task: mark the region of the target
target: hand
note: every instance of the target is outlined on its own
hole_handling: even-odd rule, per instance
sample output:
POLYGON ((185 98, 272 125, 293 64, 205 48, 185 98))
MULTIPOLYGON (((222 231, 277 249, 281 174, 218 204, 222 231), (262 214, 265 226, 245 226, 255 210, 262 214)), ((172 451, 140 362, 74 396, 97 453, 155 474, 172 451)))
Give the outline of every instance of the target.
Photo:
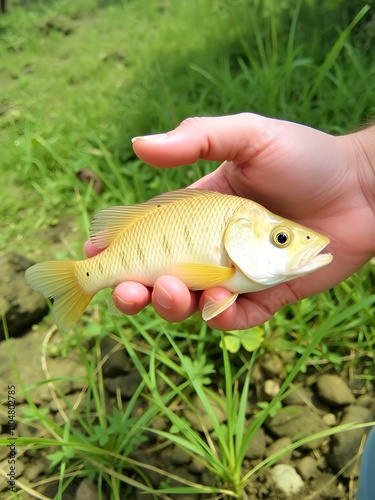
MULTIPOLYGON (((326 250, 333 254, 333 262, 328 266, 309 275, 259 292, 240 295, 235 304, 208 322, 211 327, 224 330, 242 329, 266 322, 280 308, 327 289, 342 281, 365 264, 375 254, 374 173, 369 158, 375 163, 375 127, 349 135, 336 137, 302 125, 246 113, 232 116, 207 118, 191 118, 169 133, 135 139, 133 145, 135 153, 144 161, 157 167, 167 168, 190 164, 202 159, 225 162, 216 170, 191 186, 250 198, 277 214, 303 224, 328 236, 332 242, 326 250)), ((125 314, 135 314, 151 301, 159 315, 169 321, 181 321, 193 313, 199 303, 200 311, 208 297, 219 299, 230 292, 218 287, 199 293, 190 292, 182 282, 172 276, 162 276, 156 282, 153 291, 138 283, 122 283, 116 288, 114 296, 116 306, 125 314)), ((88 257, 97 252, 89 242, 85 247, 88 257)))

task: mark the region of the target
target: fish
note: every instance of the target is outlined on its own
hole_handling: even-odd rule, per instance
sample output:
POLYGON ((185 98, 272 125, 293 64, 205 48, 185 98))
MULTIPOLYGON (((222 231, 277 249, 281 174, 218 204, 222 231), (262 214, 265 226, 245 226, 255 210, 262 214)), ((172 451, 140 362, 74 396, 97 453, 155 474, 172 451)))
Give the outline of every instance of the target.
MULTIPOLYGON (((239 294, 262 290, 308 274, 330 263, 333 257, 330 253, 321 253, 329 243, 329 238, 301 225, 274 214, 259 204, 246 198, 204 190, 187 188, 161 194, 143 203, 129 206, 116 206, 104 208, 95 215, 90 226, 90 240, 100 253, 89 259, 74 261, 49 261, 37 263, 26 270, 25 279, 32 288, 53 301, 53 316, 58 329, 63 332, 71 330, 76 324, 97 292, 108 287, 113 288, 122 282, 131 280, 152 287, 159 276, 168 274, 175 276, 184 282, 190 290, 197 291, 219 286, 231 291, 231 296, 220 300, 206 302, 202 312, 203 320, 208 321, 222 312, 235 302, 239 294)), ((114 305, 112 292, 109 302, 109 309, 112 314, 121 314, 114 305)))

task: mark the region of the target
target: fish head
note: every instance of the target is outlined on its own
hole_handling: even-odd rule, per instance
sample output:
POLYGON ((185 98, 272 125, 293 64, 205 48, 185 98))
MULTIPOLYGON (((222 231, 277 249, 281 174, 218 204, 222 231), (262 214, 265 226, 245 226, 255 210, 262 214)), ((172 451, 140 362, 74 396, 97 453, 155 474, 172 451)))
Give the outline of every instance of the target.
POLYGON ((263 207, 253 202, 249 202, 250 206, 246 208, 242 207, 234 215, 229 223, 224 236, 224 244, 229 257, 247 278, 266 287, 290 280, 310 273, 330 263, 333 257, 328 253, 321 253, 329 243, 329 238, 295 222, 283 218, 271 213, 263 207))

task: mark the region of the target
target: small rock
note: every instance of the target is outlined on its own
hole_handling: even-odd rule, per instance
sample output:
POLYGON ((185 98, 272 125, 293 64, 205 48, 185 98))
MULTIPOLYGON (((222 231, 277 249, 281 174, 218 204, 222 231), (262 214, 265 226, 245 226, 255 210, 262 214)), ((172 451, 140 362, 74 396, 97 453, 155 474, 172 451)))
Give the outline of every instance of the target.
POLYGON ((266 438, 265 433, 262 427, 260 427, 255 434, 246 451, 245 457, 250 460, 256 459, 264 457, 266 449, 266 438))
POLYGON ((332 413, 327 413, 322 416, 322 419, 327 426, 332 427, 336 425, 337 421, 336 415, 332 413))
POLYGON ((62 411, 69 413, 70 411, 80 413, 86 408, 86 403, 87 403, 85 395, 80 392, 73 392, 75 393, 65 395, 65 399, 60 398, 52 399, 49 405, 49 408, 52 413, 56 413, 62 411))
POLYGON ((209 486, 213 486, 215 483, 216 478, 212 471, 208 470, 205 470, 202 474, 201 480, 203 485, 209 486))
POLYGON ((314 409, 316 413, 320 415, 324 415, 330 411, 330 407, 314 392, 308 387, 298 387, 286 396, 282 401, 287 405, 306 405, 314 409))
POLYGON ((271 476, 274 482, 276 487, 280 490, 287 496, 291 496, 297 493, 303 488, 304 482, 301 477, 293 467, 289 465, 283 464, 279 464, 271 469, 271 476))
POLYGON ((280 385, 277 381, 270 379, 268 379, 264 381, 263 390, 266 397, 267 395, 268 400, 272 400, 278 393, 280 390, 280 385))
POLYGON ((107 496, 104 491, 99 496, 97 485, 93 484, 88 478, 84 478, 79 485, 76 491, 76 495, 75 496, 76 500, 97 500, 100 498, 103 500, 107 500, 107 496))
POLYGON ((168 426, 166 417, 159 417, 159 418, 152 422, 151 427, 156 430, 163 430, 161 431, 167 430, 167 428, 168 426))
POLYGON ((336 406, 345 406, 351 404, 355 402, 355 398, 352 393, 351 389, 348 386, 339 376, 332 374, 323 374, 318 378, 316 383, 317 391, 320 397, 330 404, 336 406))
POLYGON ((27 463, 27 464, 25 468, 23 476, 28 480, 30 481, 34 481, 40 474, 46 471, 50 462, 48 462, 44 459, 40 457, 35 462, 27 463))
POLYGON ((281 377, 283 370, 284 365, 282 361, 279 356, 275 353, 270 352, 270 353, 266 352, 261 358, 259 362, 260 366, 267 376, 271 378, 277 377, 281 377))
MULTIPOLYGON (((31 437, 36 437, 37 434, 40 433, 41 429, 41 425, 38 421, 32 422, 28 422, 20 421, 18 422, 17 423, 17 433, 19 437, 26 437, 24 438, 31 437)), ((20 405, 18 408, 18 414, 20 417, 24 417, 24 415, 22 411, 22 407, 28 408, 28 405, 20 405)))
MULTIPOLYGON (((265 425, 270 432, 278 437, 287 436, 293 440, 303 438, 319 432, 328 429, 327 425, 323 421, 320 416, 305 406, 299 405, 290 405, 292 406, 287 406, 282 410, 277 412, 275 416, 266 420, 265 425)), ((309 441, 303 446, 308 449, 314 449, 320 446, 325 438, 320 438, 309 441)))
POLYGON ((198 475, 202 473, 206 468, 205 464, 199 460, 195 458, 193 458, 192 462, 189 464, 188 469, 192 474, 198 475))
MULTIPOLYGON (((362 429, 356 429, 335 434, 332 439, 332 450, 329 456, 329 461, 331 465, 336 472, 341 471, 342 468, 346 467, 341 473, 343 478, 358 477, 359 473, 359 462, 360 458, 358 458, 347 467, 347 465, 358 453, 360 449, 362 440, 369 432, 371 428, 364 428, 362 429)), ((362 423, 371 422, 374 417, 373 413, 370 409, 360 406, 351 405, 344 409, 342 418, 340 424, 351 423, 362 423)))
POLYGON ((305 481, 309 479, 314 475, 316 471, 318 466, 316 460, 312 457, 308 455, 304 457, 298 462, 297 469, 298 472, 302 478, 305 481))
MULTIPOLYGON (((201 431, 206 430, 211 431, 213 430, 213 426, 212 422, 203 405, 199 398, 196 395, 193 399, 192 403, 196 410, 196 413, 189 409, 184 410, 183 414, 189 421, 194 429, 201 431)), ((213 397, 207 396, 208 401, 219 423, 223 423, 227 417, 224 407, 217 402, 213 397)))
MULTIPOLYGON (((8 348, 11 351, 14 358, 14 363, 16 367, 23 367, 19 371, 19 376, 24 386, 35 386, 27 392, 35 404, 39 405, 46 401, 51 401, 51 392, 48 384, 40 384, 40 382, 46 378, 41 366, 41 354, 43 350, 42 344, 45 337, 46 332, 41 330, 36 331, 32 331, 20 338, 10 338, 8 343, 0 342, 0 379, 4 387, 14 384, 17 379, 10 361, 8 348)), ((62 380, 54 381, 54 385, 58 387, 64 394, 66 394, 79 390, 84 386, 87 375, 85 368, 79 355, 73 351, 69 351, 66 358, 47 358, 47 365, 50 378, 61 378, 62 380), (82 380, 66 380, 67 375, 82 380)), ((23 394, 20 390, 17 395, 18 399, 17 403, 21 403, 26 400, 23 394)), ((16 389, 18 393, 18 387, 16 384, 16 389)))
MULTIPOLYGON (((192 482, 196 481, 196 477, 186 468, 182 467, 177 467, 173 469, 173 474, 179 478, 192 482)), ((184 485, 181 482, 176 479, 172 478, 171 481, 171 487, 180 487, 184 485)))
MULTIPOLYGON (((9 336, 20 336, 29 328, 34 324, 39 322, 48 312, 47 302, 42 295, 32 290, 25 280, 24 274, 27 268, 35 263, 23 255, 12 252, 7 252, 0 256, 0 316, 5 315, 9 336)), ((3 325, 0 321, 0 341, 5 339, 3 325)))
MULTIPOLYGON (((283 450, 292 444, 292 440, 288 437, 285 436, 278 439, 271 443, 269 447, 267 448, 266 453, 266 457, 268 458, 277 453, 283 450)), ((289 452, 284 453, 276 463, 280 462, 284 463, 289 461, 291 457, 291 451, 287 451, 289 452)))
POLYGON ((161 474, 155 469, 153 467, 163 470, 167 470, 169 463, 169 459, 166 460, 162 452, 158 457, 157 464, 155 459, 151 455, 139 450, 131 452, 131 457, 139 462, 153 466, 149 468, 142 469, 144 474, 155 488, 159 486, 160 482, 166 477, 161 474))
MULTIPOLYGON (((321 495, 316 495, 316 500, 330 500, 343 499, 347 500, 351 497, 343 490, 341 482, 337 483, 337 479, 333 473, 324 470, 317 475, 316 478, 312 478, 309 485, 309 489, 312 491, 319 491, 321 495)), ((314 495, 311 495, 313 499, 314 495)))
POLYGON ((356 402, 357 402, 358 405, 363 406, 367 408, 371 408, 375 409, 375 401, 373 396, 371 395, 366 393, 359 396, 356 402))
POLYGON ((129 358, 126 352, 122 343, 110 337, 106 337, 103 341, 101 346, 102 352, 102 359, 105 360, 103 367, 103 375, 106 377, 114 377, 128 373, 132 370, 132 366, 129 358))
POLYGON ((180 466, 181 465, 186 465, 192 461, 192 457, 180 448, 176 446, 175 446, 172 451, 172 452, 170 456, 170 460, 172 464, 180 466))
POLYGON ((104 386, 111 394, 116 395, 118 389, 119 389, 122 397, 126 399, 130 399, 138 387, 142 379, 140 374, 135 371, 134 372, 124 375, 113 378, 108 378, 104 379, 104 386))

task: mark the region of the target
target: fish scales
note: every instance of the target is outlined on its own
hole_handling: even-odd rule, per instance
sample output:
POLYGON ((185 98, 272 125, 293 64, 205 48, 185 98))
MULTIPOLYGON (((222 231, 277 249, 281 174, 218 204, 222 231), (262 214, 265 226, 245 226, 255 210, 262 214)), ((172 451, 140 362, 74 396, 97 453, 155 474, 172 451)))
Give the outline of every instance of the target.
MULTIPOLYGON (((156 210, 152 211, 124 230, 118 238, 110 247, 93 259, 79 263, 80 272, 81 276, 95 275, 96 286, 98 290, 105 286, 115 286, 119 281, 134 280, 141 281, 147 285, 152 285, 158 276, 174 263, 183 262, 199 263, 224 266, 228 265, 229 260, 225 251, 223 239, 224 233, 232 214, 238 206, 244 203, 243 199, 230 196, 213 196, 187 199, 171 204, 162 206, 156 210), (89 261, 93 270, 87 271, 89 261), (190 244, 185 240, 188 233, 190 244), (103 272, 98 272, 100 266, 103 272), (170 251, 166 252, 166 245, 170 251)), ((87 284, 86 279, 81 280, 87 284)))

